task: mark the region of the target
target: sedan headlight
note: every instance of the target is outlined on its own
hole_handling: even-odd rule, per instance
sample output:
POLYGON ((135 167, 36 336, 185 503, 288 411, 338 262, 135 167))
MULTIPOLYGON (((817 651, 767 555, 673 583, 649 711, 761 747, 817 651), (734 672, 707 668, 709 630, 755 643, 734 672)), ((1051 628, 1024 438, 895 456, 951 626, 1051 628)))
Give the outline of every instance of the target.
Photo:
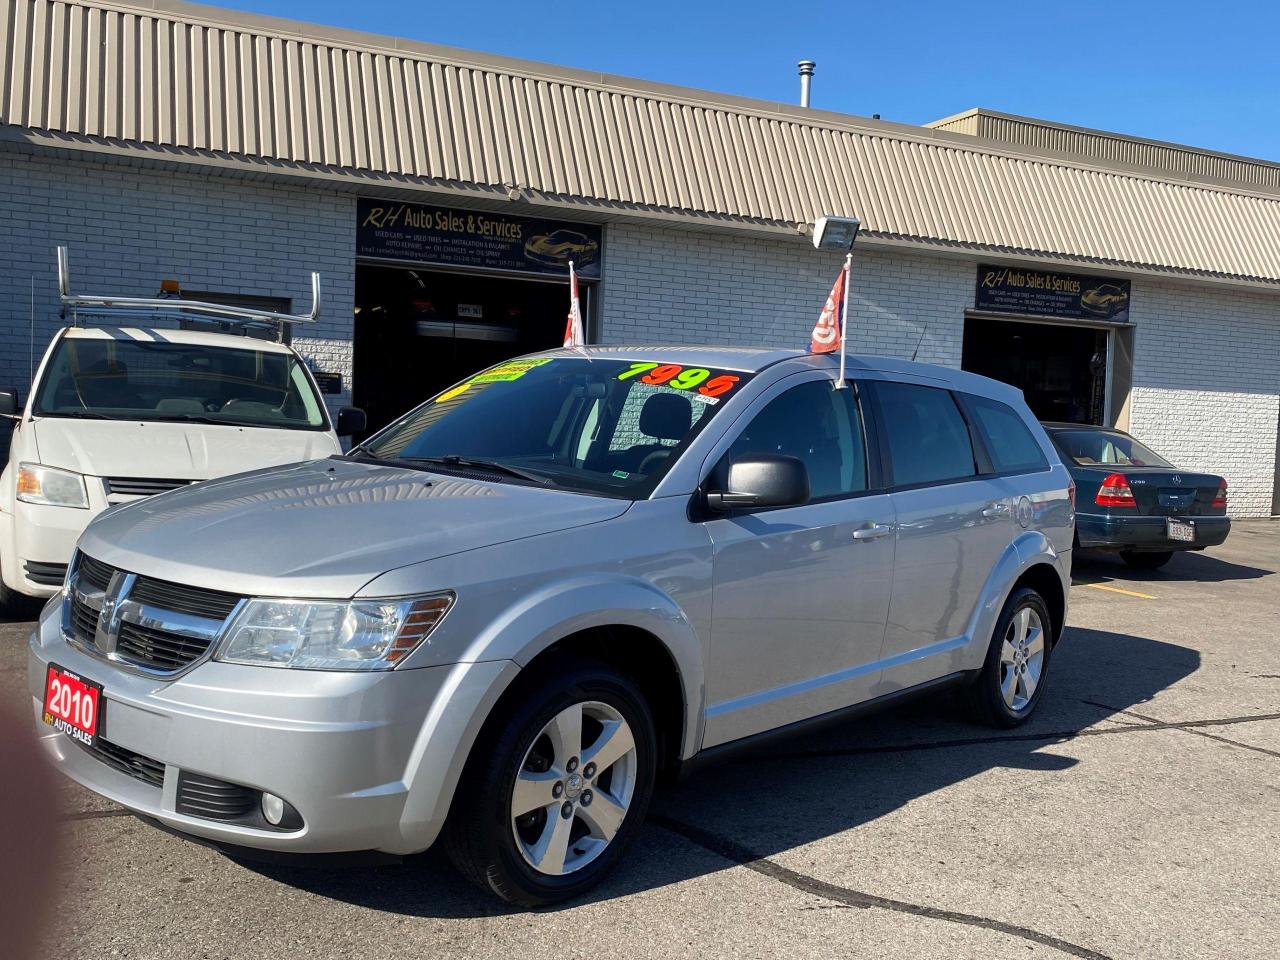
POLYGON ((233 621, 215 659, 225 662, 319 670, 342 670, 365 671, 392 669, 427 638, 450 609, 455 595, 444 593, 414 598, 341 601, 315 601, 284 599, 250 599, 233 621))
POLYGON ((84 477, 77 473, 32 463, 20 463, 18 469, 16 495, 18 500, 30 503, 88 509, 89 505, 84 477))

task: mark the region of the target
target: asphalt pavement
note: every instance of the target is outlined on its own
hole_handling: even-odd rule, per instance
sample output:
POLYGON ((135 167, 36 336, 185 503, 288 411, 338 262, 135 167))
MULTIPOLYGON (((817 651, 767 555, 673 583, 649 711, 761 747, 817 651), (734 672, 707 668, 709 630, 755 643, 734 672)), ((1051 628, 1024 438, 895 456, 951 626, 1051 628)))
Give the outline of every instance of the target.
MULTIPOLYGON (((1116 559, 1079 557, 1066 636, 1052 665, 1051 688, 1034 721, 1015 731, 997 732, 970 724, 946 701, 920 704, 809 736, 713 768, 659 793, 654 813, 622 869, 585 901, 553 909, 516 913, 455 877, 444 857, 431 851, 402 865, 341 869, 248 865, 162 832, 72 784, 63 785, 58 814, 65 844, 58 855, 60 886, 42 942, 52 958, 454 958, 762 957, 1024 958, 1276 958, 1280 945, 1280 522, 1239 522, 1224 547, 1178 558, 1156 574, 1134 574, 1116 559)), ((31 716, 25 680, 27 622, 0 623, 0 702, 31 716)))

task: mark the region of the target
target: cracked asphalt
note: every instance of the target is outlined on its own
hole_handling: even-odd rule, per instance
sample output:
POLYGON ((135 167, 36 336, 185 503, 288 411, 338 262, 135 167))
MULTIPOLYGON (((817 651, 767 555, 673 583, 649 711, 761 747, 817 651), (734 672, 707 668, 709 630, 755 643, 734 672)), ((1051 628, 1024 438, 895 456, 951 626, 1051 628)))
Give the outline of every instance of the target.
MULTIPOLYGON (((515 913, 456 878, 442 856, 431 852, 402 865, 349 869, 249 866, 162 832, 69 783, 59 791, 60 885, 41 939, 46 958, 196 958, 675 957, 1112 958, 1275 958, 1280 947, 1280 522, 1239 522, 1225 546, 1176 558, 1163 572, 1135 576, 1116 559, 1078 557, 1067 635, 1056 655, 1047 698, 1033 722, 1013 732, 995 732, 967 723, 947 701, 922 703, 773 746, 660 791, 651 819, 622 869, 587 900, 557 909, 515 913)), ((30 717, 25 681, 25 622, 0 623, 0 704, 30 717)))

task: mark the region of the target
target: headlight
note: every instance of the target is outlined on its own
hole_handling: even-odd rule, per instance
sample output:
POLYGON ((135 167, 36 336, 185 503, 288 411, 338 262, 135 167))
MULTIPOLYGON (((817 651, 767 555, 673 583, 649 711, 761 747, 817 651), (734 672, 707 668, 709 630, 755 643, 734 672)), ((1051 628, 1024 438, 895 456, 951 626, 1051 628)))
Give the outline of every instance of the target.
POLYGON ((18 469, 16 495, 18 500, 30 503, 81 508, 88 508, 89 504, 84 477, 76 473, 36 464, 20 463, 18 469))
POLYGON ((331 601, 250 599, 234 620, 215 658, 225 662, 319 670, 386 670, 394 668, 429 636, 453 604, 454 594, 446 593, 414 598, 331 601))

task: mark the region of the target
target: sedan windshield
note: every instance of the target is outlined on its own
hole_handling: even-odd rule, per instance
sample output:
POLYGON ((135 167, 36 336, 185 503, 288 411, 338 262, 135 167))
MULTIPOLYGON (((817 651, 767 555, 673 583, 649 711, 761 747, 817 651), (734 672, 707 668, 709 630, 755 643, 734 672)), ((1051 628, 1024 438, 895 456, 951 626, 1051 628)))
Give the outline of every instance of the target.
POLYGON ((1062 450, 1079 465, 1105 465, 1173 467, 1170 463, 1133 438, 1123 434, 1104 431, 1066 430, 1054 432, 1054 436, 1062 450))
POLYGON ((299 429, 324 429, 326 425, 322 404, 298 359, 289 353, 188 343, 108 339, 65 338, 57 345, 37 393, 33 413, 40 416, 141 421, 192 421, 242 426, 299 429))
POLYGON ((358 447, 351 454, 451 471, 477 472, 512 482, 532 482, 629 499, 645 498, 728 397, 750 378, 751 374, 666 363, 561 357, 515 360, 496 366, 436 396, 358 447))

